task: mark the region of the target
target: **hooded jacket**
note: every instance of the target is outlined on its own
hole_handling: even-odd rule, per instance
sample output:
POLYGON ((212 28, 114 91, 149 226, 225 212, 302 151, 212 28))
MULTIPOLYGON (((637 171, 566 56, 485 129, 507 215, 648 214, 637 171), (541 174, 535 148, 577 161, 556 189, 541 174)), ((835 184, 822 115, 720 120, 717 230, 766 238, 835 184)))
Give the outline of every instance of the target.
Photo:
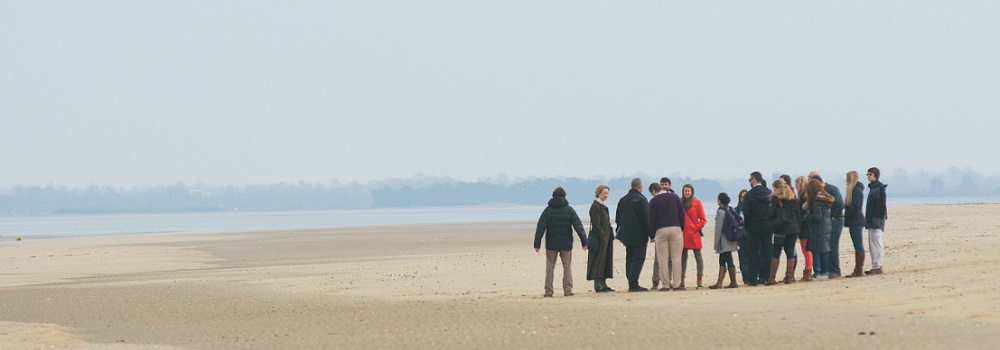
POLYGON ((746 225, 756 227, 768 227, 767 218, 768 210, 770 205, 769 196, 771 191, 762 185, 758 185, 749 190, 744 199, 744 216, 746 225))
POLYGON ((570 207, 568 202, 564 196, 554 196, 548 201, 548 206, 541 215, 538 222, 534 242, 534 248, 540 248, 542 236, 546 238, 545 250, 572 250, 573 246, 573 230, 575 229, 584 248, 587 244, 584 228, 581 221, 574 209, 570 207))
POLYGON ((885 220, 887 219, 886 196, 886 185, 877 180, 868 184, 869 192, 865 213, 866 221, 865 228, 884 229, 885 220))
POLYGON ((830 209, 835 200, 833 197, 820 193, 810 206, 805 217, 805 221, 809 228, 809 236, 807 244, 807 249, 814 253, 825 253, 830 252, 831 235, 832 231, 830 209))
POLYGON ((648 244, 651 234, 648 219, 648 202, 644 195, 635 189, 630 189, 628 193, 620 199, 616 211, 615 221, 617 224, 617 238, 625 245, 639 245, 648 244))

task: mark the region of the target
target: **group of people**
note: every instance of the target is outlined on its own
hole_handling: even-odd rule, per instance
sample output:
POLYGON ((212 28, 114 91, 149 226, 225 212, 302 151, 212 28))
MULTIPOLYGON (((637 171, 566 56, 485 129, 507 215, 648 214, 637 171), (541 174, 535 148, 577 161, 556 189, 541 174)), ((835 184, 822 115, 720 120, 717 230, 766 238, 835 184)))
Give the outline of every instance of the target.
MULTIPOLYGON (((795 283, 795 268, 799 261, 795 248, 798 243, 803 253, 803 281, 882 274, 884 253, 882 235, 887 217, 885 185, 879 181, 880 169, 873 167, 867 171, 869 193, 863 210, 864 187, 855 171, 846 173, 846 197, 834 184, 826 183, 817 171, 793 180, 790 175, 782 175, 768 187, 760 172, 750 173, 750 189, 741 191, 735 208, 730 206, 731 198, 724 192, 717 195, 713 248, 719 256, 719 273, 715 284, 707 288, 738 288, 733 252, 737 252, 743 284, 751 286, 778 284, 777 276, 782 251, 786 257, 785 284, 795 283), (840 268, 839 241, 844 227, 848 228, 855 250, 855 267, 849 275, 842 275, 840 268), (864 272, 865 256, 863 233, 865 227, 868 231, 872 269, 864 272), (734 240, 729 233, 738 229, 746 234, 734 240), (727 274, 730 282, 724 285, 727 274)), ((689 254, 695 257, 698 289, 703 288, 704 263, 701 252, 703 231, 707 221, 703 204, 695 195, 694 186, 685 184, 679 197, 672 189, 670 178, 664 177, 648 186, 650 200, 644 195, 642 178, 632 179, 630 191, 618 201, 615 218, 617 228, 613 231, 607 203, 611 188, 598 184, 590 211, 591 230, 588 236, 577 213, 567 202, 565 189, 557 188, 538 221, 534 242, 535 252, 539 251, 544 237, 547 262, 544 297, 553 297, 554 268, 558 257, 563 264, 563 294, 572 297, 573 282, 571 268, 574 229, 584 250, 588 251, 587 280, 593 280, 595 293, 612 292, 606 280, 613 277, 613 240, 619 240, 625 247, 625 271, 629 292, 649 291, 639 284, 639 277, 645 263, 648 245, 653 243, 655 252, 652 287, 661 291, 684 290, 689 254)))

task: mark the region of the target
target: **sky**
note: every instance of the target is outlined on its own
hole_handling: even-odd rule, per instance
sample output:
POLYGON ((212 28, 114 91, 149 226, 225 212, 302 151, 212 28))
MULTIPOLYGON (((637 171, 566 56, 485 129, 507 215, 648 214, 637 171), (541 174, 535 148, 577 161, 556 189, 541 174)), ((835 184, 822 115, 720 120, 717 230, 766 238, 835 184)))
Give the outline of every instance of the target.
POLYGON ((1000 1, 885 1, 791 2, 435 1, 1 1, 0 14, 0 185, 139 186, 184 182, 220 185, 289 182, 361 182, 424 175, 470 180, 492 177, 611 177, 632 174, 678 174, 695 178, 736 178, 751 173, 864 170, 870 167, 936 171, 955 166, 991 174, 1000 172, 997 117, 1000 113, 1000 1))

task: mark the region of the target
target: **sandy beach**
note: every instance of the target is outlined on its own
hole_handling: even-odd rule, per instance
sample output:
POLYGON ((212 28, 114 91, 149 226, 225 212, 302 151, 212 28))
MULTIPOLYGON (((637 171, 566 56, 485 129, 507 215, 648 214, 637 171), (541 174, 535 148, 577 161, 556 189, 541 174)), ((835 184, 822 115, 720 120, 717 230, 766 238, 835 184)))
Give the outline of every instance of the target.
MULTIPOLYGON (((392 348, 397 349, 541 348, 632 349, 643 347, 694 348, 876 348, 880 349, 939 348, 993 348, 1000 331, 1000 280, 995 278, 1000 248, 1000 204, 970 205, 922 205, 891 207, 885 237, 886 253, 885 274, 871 277, 722 290, 694 289, 693 263, 689 264, 688 291, 628 293, 624 273, 624 248, 615 244, 615 278, 607 282, 619 292, 596 294, 585 277, 586 253, 577 246, 573 256, 575 296, 562 298, 557 268, 555 298, 543 298, 544 256, 531 248, 535 222, 410 225, 232 233, 128 235, 0 242, 0 348, 7 349, 300 349, 392 348)), ((846 228, 841 241, 841 268, 849 273, 853 267, 853 250, 846 228)), ((717 254, 706 249, 706 286, 717 276, 717 254)), ((650 248, 641 283, 649 287, 653 254, 650 248)))

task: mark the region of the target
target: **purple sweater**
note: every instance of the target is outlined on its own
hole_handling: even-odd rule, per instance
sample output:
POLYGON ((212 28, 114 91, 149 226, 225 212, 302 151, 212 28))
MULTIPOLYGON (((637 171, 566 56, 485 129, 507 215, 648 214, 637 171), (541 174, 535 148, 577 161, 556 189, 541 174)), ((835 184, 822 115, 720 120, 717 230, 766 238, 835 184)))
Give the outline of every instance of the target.
POLYGON ((660 228, 667 227, 684 227, 684 208, 681 200, 675 193, 660 193, 652 198, 649 202, 649 223, 651 230, 651 238, 655 238, 655 231, 660 228))

